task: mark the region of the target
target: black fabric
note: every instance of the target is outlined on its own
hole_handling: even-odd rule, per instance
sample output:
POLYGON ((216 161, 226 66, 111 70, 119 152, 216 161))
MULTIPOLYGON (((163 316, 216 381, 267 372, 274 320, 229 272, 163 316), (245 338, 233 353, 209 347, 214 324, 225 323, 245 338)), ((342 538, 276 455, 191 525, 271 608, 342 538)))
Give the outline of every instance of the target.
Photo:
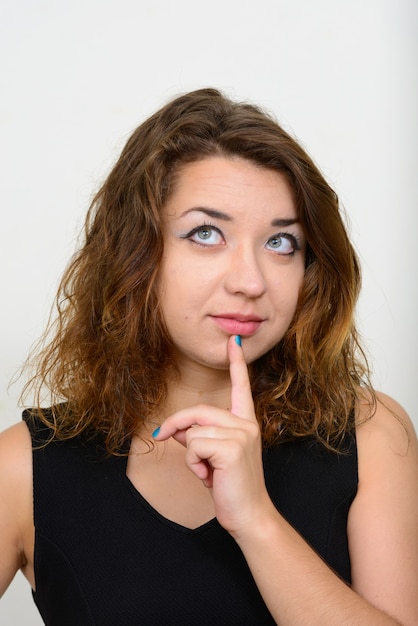
MULTIPOLYGON (((37 448, 51 433, 26 411, 23 416, 33 437, 35 552, 36 591, 32 594, 45 623, 49 626, 201 625, 247 625, 262 626, 274 623, 259 593, 243 556, 233 539, 214 519, 195 530, 189 530, 164 518, 149 505, 126 476, 126 457, 107 457, 98 439, 58 441, 37 448)), ((309 439, 283 444, 265 451, 263 456, 267 488, 277 508, 341 577, 350 583, 350 569, 346 530, 348 509, 357 491, 357 465, 355 436, 346 438, 346 454, 338 455, 326 451, 309 439)))

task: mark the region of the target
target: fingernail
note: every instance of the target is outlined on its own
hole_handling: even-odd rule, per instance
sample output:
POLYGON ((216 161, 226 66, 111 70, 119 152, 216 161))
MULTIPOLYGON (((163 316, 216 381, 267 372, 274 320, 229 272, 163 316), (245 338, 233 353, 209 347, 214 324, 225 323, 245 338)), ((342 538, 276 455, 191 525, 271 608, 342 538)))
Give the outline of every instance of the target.
POLYGON ((240 335, 236 335, 235 337, 235 341, 238 346, 241 346, 242 344, 241 340, 241 336, 240 335))
POLYGON ((157 437, 160 431, 160 427, 158 427, 152 432, 152 436, 153 438, 157 437))

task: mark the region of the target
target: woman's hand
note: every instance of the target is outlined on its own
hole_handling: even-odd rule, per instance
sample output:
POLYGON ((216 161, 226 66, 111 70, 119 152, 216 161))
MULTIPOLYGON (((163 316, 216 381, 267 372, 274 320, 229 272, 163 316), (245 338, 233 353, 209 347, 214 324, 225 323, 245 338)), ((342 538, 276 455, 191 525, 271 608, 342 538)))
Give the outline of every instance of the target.
POLYGON ((230 362, 231 390, 231 406, 229 411, 206 405, 198 405, 179 411, 167 418, 155 439, 159 442, 172 437, 186 447, 185 461, 190 470, 203 482, 206 487, 211 488, 215 506, 215 514, 220 524, 232 534, 236 533, 251 525, 264 506, 270 509, 272 505, 265 487, 262 461, 260 429, 255 414, 248 372, 242 349, 233 335, 228 341, 228 353, 230 362))
MULTIPOLYGON (((212 491, 218 521, 234 537, 246 560, 259 590, 276 623, 285 625, 310 624, 328 625, 347 624, 390 626, 418 624, 416 598, 417 562, 414 557, 417 545, 416 510, 418 444, 412 427, 405 421, 409 436, 405 447, 405 431, 392 412, 379 402, 376 412, 371 419, 359 417, 360 425, 357 431, 359 459, 359 491, 350 511, 348 532, 354 585, 350 588, 340 579, 278 512, 271 501, 265 488, 262 463, 260 431, 255 416, 247 368, 242 351, 232 336, 228 343, 232 389, 230 411, 203 405, 198 405, 171 415, 163 424, 156 439, 160 441, 173 437, 187 447, 186 464, 212 491)), ((402 415, 400 407, 394 406, 393 411, 402 415)))

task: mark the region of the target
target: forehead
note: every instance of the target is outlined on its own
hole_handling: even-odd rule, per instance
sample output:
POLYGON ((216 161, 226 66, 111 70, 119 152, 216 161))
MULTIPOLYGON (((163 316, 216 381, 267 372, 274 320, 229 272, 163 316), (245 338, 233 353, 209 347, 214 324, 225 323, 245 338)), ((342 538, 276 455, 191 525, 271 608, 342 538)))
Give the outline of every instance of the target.
POLYGON ((182 165, 176 174, 172 190, 165 207, 169 215, 196 206, 206 206, 211 203, 216 208, 229 212, 234 212, 249 208, 254 212, 262 211, 267 213, 280 211, 288 214, 288 217, 296 217, 296 209, 293 191, 285 174, 272 169, 259 166, 250 161, 239 158, 213 157, 182 165))

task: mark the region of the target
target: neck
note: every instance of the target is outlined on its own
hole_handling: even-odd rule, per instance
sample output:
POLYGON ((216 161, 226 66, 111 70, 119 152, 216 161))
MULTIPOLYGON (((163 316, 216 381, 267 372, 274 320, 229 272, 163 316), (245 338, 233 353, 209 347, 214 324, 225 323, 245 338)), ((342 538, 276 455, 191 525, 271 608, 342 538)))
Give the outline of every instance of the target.
POLYGON ((230 407, 231 385, 229 370, 208 368, 194 363, 184 366, 178 363, 178 368, 179 374, 171 379, 168 386, 168 393, 166 405, 164 412, 165 417, 174 412, 198 404, 208 404, 216 407, 225 409, 230 407))

